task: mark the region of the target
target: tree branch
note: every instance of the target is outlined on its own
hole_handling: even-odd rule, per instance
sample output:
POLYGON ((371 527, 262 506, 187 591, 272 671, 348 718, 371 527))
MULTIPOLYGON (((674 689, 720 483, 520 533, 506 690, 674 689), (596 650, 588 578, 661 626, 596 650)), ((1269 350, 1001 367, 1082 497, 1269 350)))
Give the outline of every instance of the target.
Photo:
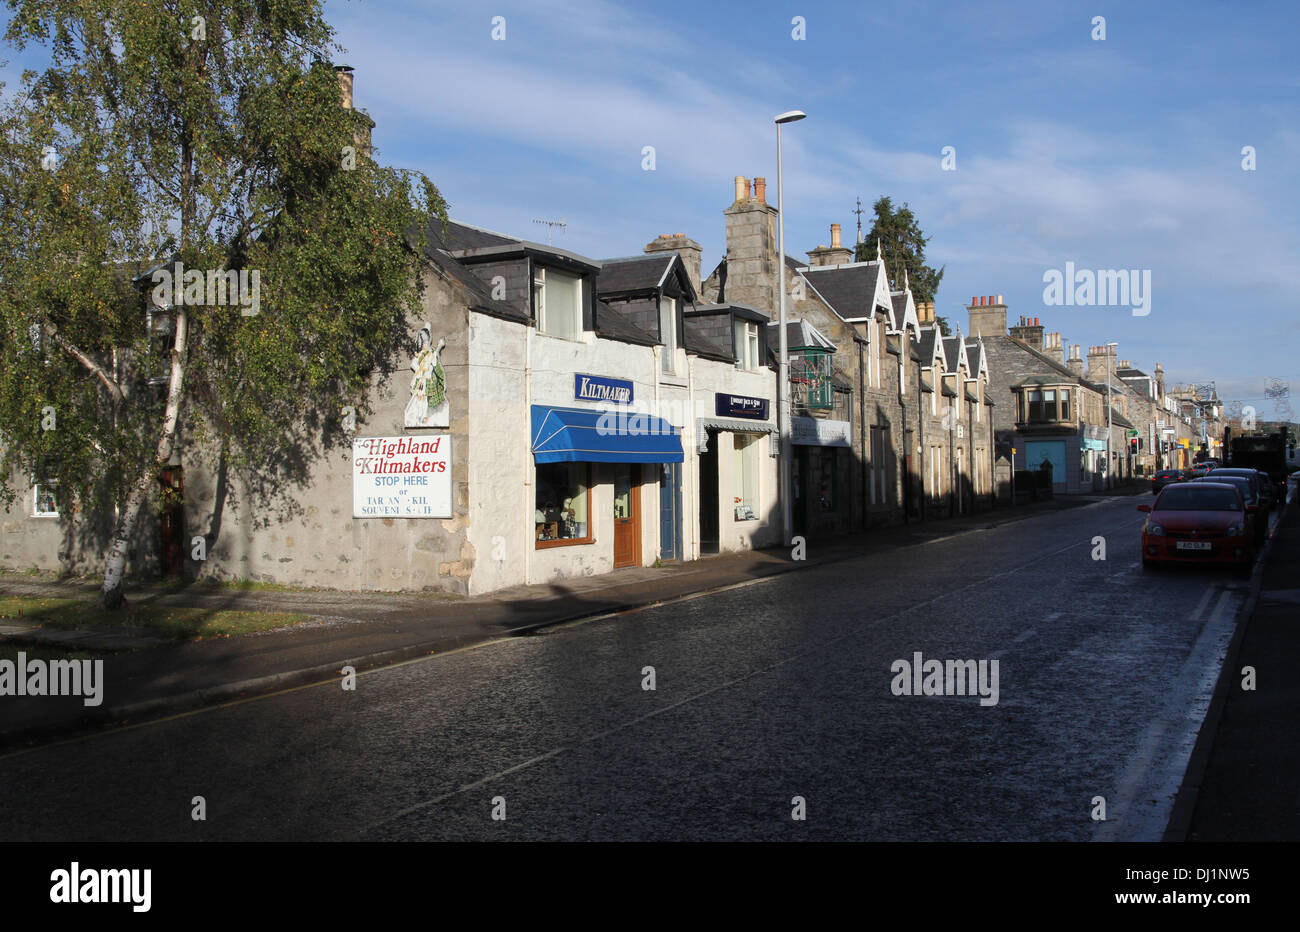
POLYGON ((52 339, 86 368, 102 382, 115 402, 121 402, 125 397, 122 389, 93 358, 66 340, 59 334, 51 328, 49 332, 52 339))

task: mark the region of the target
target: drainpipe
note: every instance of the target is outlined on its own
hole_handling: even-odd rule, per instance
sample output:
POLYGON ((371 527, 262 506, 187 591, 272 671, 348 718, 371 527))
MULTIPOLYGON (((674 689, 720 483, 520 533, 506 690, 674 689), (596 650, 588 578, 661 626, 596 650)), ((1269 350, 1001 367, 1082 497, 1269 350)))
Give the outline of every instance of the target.
MULTIPOLYGON (((524 415, 527 433, 531 439, 531 353, 535 326, 530 323, 526 328, 524 378, 524 415)), ((526 461, 523 486, 524 500, 524 515, 527 528, 534 528, 531 517, 536 511, 536 506, 534 482, 536 468, 535 461, 526 461)), ((535 548, 536 534, 535 529, 530 533, 525 533, 524 560, 524 584, 531 584, 531 557, 535 548)), ((528 263, 529 297, 531 307, 532 283, 535 272, 531 258, 528 263)), ((588 514, 589 529, 594 515, 588 514)), ((528 456, 533 456, 530 449, 528 456)), ((533 315, 537 311, 533 308, 533 315)))
POLYGON ((918 452, 921 482, 921 492, 918 502, 921 522, 926 520, 926 484, 928 476, 926 469, 924 423, 923 408, 922 367, 918 367, 917 387, 918 405, 918 452))
POLYGON ((859 464, 863 481, 862 505, 863 505, 861 528, 865 531, 868 526, 868 512, 870 497, 867 485, 871 479, 867 467, 867 445, 866 404, 864 370, 865 357, 864 342, 858 342, 859 384, 860 413, 859 424, 860 447, 862 452, 859 464))

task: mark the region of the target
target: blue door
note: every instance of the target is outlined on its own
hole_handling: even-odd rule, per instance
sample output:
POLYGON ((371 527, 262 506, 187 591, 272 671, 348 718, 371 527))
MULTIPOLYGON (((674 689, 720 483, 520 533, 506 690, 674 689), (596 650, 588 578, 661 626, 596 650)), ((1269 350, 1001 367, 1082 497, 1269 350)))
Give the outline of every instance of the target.
POLYGON ((660 525, 660 551, 659 555, 661 560, 676 560, 681 558, 681 527, 682 497, 680 478, 681 463, 664 463, 659 465, 660 525))

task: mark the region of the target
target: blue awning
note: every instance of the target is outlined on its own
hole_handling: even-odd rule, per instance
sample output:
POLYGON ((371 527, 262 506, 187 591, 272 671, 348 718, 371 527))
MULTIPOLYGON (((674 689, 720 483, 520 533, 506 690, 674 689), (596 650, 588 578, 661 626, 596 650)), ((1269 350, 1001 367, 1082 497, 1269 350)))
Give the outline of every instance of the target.
POLYGON ((618 410, 569 409, 533 405, 531 409, 532 431, 532 451, 537 462, 681 463, 684 459, 679 430, 663 419, 645 414, 618 410))

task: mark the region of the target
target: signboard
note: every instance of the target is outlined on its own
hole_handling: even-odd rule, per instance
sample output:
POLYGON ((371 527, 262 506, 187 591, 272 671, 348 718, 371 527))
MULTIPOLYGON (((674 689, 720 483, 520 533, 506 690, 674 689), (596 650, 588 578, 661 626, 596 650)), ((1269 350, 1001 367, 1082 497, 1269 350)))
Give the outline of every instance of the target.
POLYGON ((451 477, 451 435, 423 435, 419 436, 368 438, 354 439, 352 447, 353 481, 353 518, 452 518, 451 477))
POLYGON ((603 402, 610 402, 618 404, 631 404, 633 400, 633 382, 628 380, 609 378, 579 373, 574 373, 574 395, 576 400, 603 402))
POLYGON ((720 417, 733 417, 760 420, 767 420, 769 399, 723 393, 715 393, 715 414, 720 417))
POLYGON ((796 445, 851 447, 851 422, 840 420, 826 420, 800 416, 792 417, 792 433, 791 442, 796 445))

